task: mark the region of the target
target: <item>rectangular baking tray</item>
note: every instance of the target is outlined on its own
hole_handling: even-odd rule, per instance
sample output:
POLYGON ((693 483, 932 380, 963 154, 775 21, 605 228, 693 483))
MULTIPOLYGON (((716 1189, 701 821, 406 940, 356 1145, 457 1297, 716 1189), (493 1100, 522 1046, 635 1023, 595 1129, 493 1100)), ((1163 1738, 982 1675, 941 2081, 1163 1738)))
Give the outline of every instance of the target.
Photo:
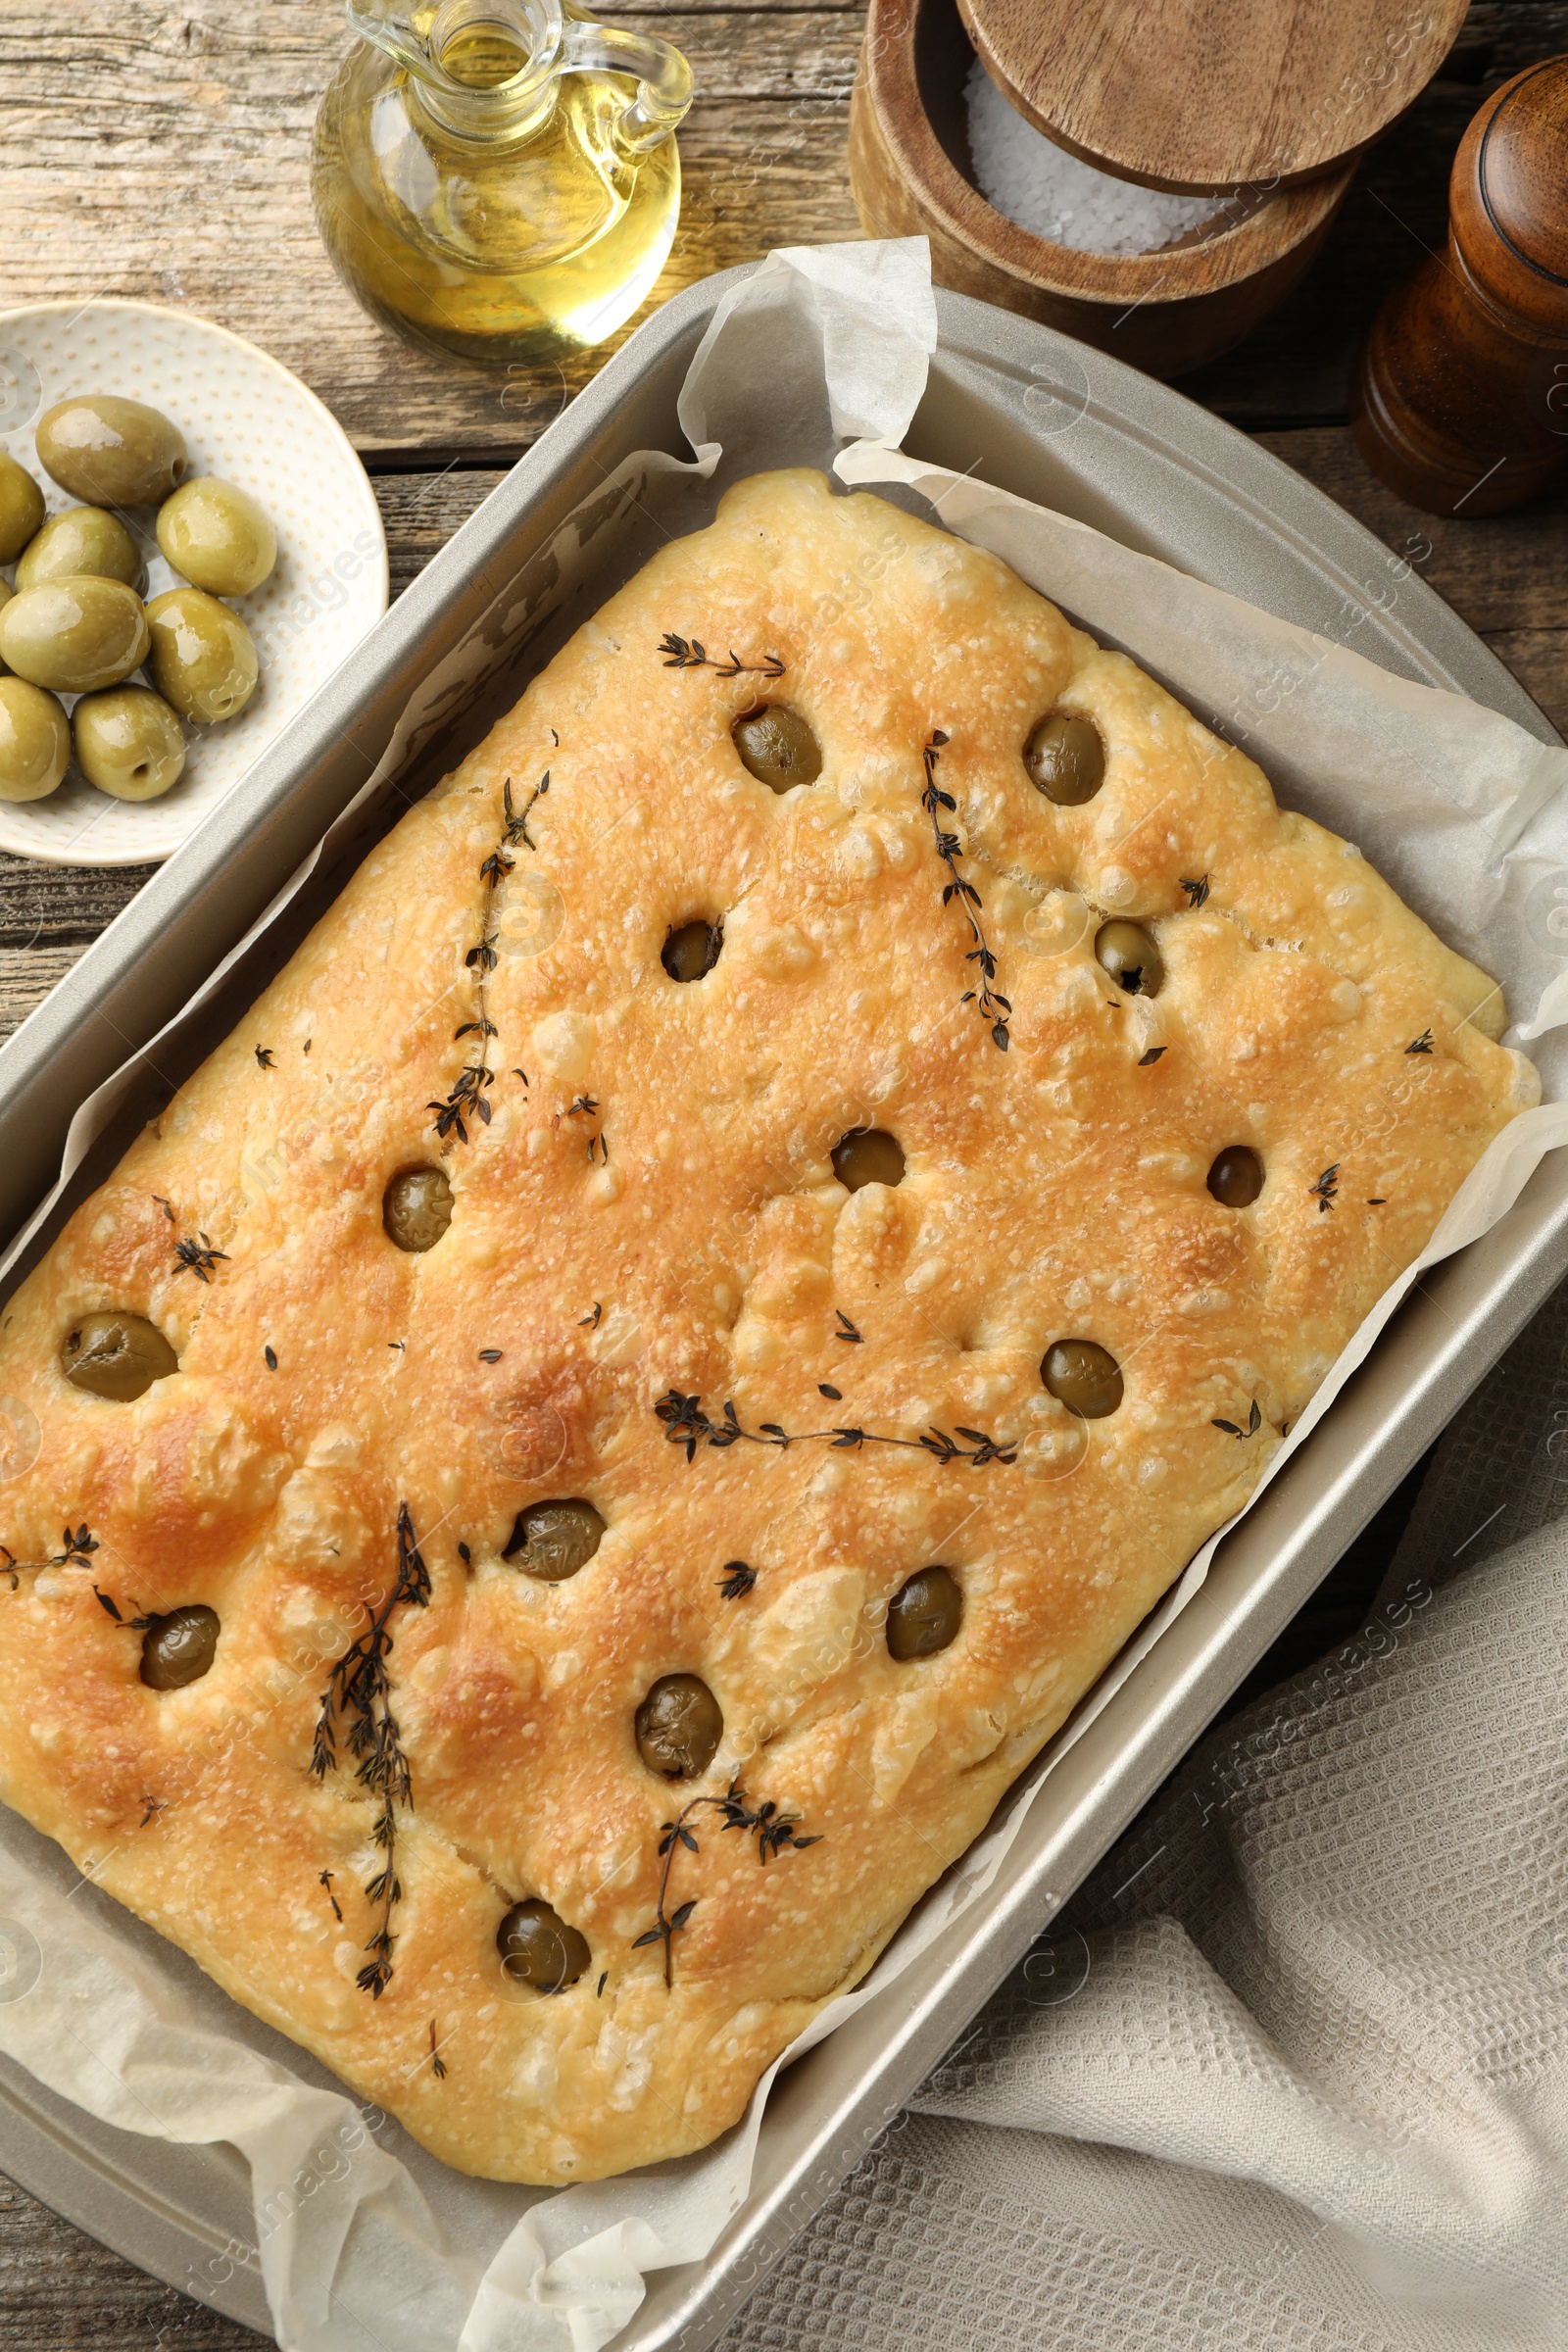
MULTIPOLYGON (((1424 1277, 1315 1432, 1219 1550, 1204 1587, 1048 1780, 988 1894, 877 1998, 781 2078, 764 2114, 751 2196, 708 2259, 651 2276, 648 2297, 612 2352, 702 2352, 1145 1802, 1551 1289, 1568 1263, 1568 1152, 1548 1155, 1508 1216, 1480 1242, 1424 1277)), ((736 270, 678 295, 637 332, 439 555, 201 830, 168 862, 0 1052, 0 1234, 20 1231, 50 1189, 72 1115, 87 1095, 171 1018, 243 934, 372 771, 409 698, 623 457, 644 448, 687 456, 674 405, 690 360, 736 270)), ((1376 538, 1274 457, 1168 387, 1033 322, 939 289, 939 348, 906 449, 1046 504, 1357 651, 1402 676, 1471 695, 1549 744, 1560 740, 1535 705, 1466 625, 1376 538)), ((0 2061, 0 2166, 33 2194, 143 2268, 269 2334, 260 2276, 235 2251, 251 2234, 244 2167, 233 2150, 188 2150, 104 2126, 0 2061)), ((575 611, 560 615, 538 650, 549 652, 575 611)), ((27 1256, 50 1240, 63 1210, 42 1226, 27 1256)), ((95 1181, 112 1137, 83 1175, 95 1181)))

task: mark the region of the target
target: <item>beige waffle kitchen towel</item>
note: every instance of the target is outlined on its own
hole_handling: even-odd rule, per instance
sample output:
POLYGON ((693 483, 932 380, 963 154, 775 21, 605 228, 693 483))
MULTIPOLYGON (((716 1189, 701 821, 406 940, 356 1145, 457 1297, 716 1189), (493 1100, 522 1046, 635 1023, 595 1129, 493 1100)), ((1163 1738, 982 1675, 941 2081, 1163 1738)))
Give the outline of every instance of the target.
POLYGON ((1517 1342, 1446 1437, 1377 1606, 1361 1636, 1227 1725, 1195 1754, 750 2303, 723 2342, 731 2352, 1560 2352, 1568 2327, 1568 1285, 1517 1342))

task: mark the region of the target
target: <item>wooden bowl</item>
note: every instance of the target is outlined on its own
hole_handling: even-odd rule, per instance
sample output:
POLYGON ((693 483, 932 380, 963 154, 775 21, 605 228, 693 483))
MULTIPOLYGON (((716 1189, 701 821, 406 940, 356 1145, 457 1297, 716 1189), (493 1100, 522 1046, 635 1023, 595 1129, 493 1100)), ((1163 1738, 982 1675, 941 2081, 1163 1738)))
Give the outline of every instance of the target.
POLYGON ((1179 375, 1229 349, 1284 298, 1311 263, 1354 175, 1354 161, 1319 180, 1286 190, 1243 189, 1231 200, 1225 226, 1201 230, 1149 255, 1099 255, 1068 248, 1023 229, 991 206, 974 186, 964 87, 975 55, 954 0, 871 0, 852 107, 849 152, 852 185, 859 217, 870 236, 927 235, 936 281, 1059 328, 1161 377, 1179 375))

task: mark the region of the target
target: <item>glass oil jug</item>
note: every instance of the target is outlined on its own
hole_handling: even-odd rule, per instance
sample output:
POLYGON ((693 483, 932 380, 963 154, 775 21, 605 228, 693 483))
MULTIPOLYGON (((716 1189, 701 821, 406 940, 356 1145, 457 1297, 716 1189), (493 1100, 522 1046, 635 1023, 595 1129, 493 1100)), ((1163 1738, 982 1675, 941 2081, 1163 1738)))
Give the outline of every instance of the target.
POLYGON ((338 272, 369 312, 406 339, 476 362, 528 367, 600 342, 626 320, 653 288, 671 245, 680 204, 680 167, 674 131, 691 102, 691 72, 681 52, 656 37, 597 24, 561 0, 348 0, 347 19, 360 39, 323 96, 317 123, 312 187, 321 235, 338 272))

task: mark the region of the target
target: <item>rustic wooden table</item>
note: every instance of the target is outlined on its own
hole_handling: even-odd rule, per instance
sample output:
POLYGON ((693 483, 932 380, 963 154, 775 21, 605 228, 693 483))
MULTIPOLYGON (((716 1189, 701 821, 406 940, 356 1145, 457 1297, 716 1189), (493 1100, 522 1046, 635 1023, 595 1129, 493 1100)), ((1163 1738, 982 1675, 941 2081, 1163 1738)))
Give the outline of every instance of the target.
MULTIPOLYGON (((593 370, 493 379, 405 352, 364 317, 337 283, 318 244, 308 197, 308 142, 318 99, 348 40, 339 0, 0 0, 1 306, 112 292, 187 306, 266 347, 302 375, 336 413, 365 456, 385 519, 397 595, 593 370)), ((1446 172, 1465 124, 1487 91, 1531 60, 1568 50, 1568 0, 1477 0, 1443 74, 1368 161, 1311 275, 1272 320, 1183 387, 1291 462, 1423 570, 1568 733, 1568 501, 1558 499, 1494 521, 1426 517, 1386 492, 1361 466, 1345 424, 1348 371, 1385 288, 1445 238, 1446 172)), ((691 57, 700 93, 681 138, 686 189, 679 238, 654 299, 774 246, 858 236, 845 161, 848 104, 863 12, 858 0, 703 0, 645 10, 607 0, 600 13, 653 21, 691 57)), ((140 2274, 0 2180, 0 2352, 54 2347, 202 2352, 260 2340, 140 2274)), ((0 855, 0 1035, 8 1034, 140 886, 147 869, 55 870, 0 855)), ((1251 1681, 1258 1689, 1352 1631, 1407 1506, 1397 1496, 1251 1681)))

